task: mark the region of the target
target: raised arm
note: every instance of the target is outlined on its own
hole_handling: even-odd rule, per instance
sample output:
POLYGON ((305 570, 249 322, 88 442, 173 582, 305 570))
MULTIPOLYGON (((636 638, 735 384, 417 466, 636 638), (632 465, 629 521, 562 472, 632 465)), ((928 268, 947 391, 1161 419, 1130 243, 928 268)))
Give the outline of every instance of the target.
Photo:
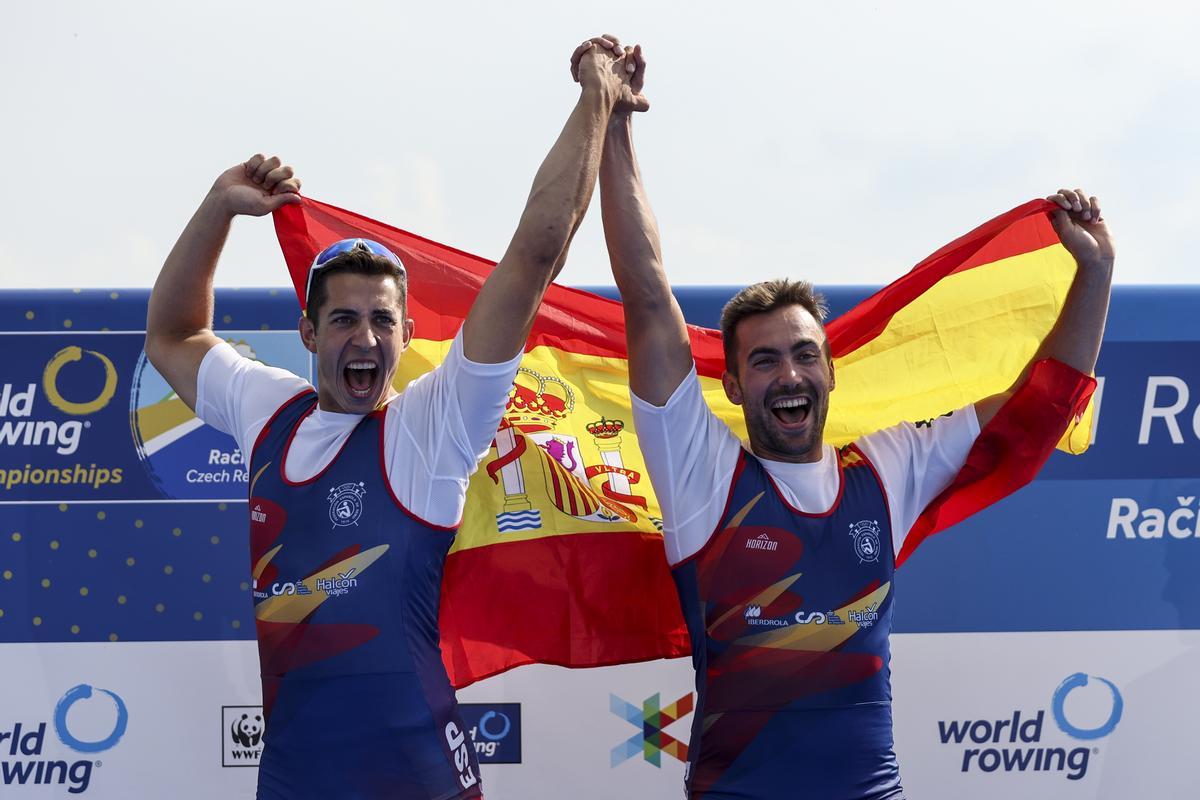
POLYGON ((1060 207, 1053 212, 1052 222, 1060 240, 1076 261, 1077 271, 1057 321, 1026 368, 1010 390, 975 402, 975 410, 981 427, 987 424, 1016 388, 1023 383, 1034 363, 1050 357, 1085 374, 1092 373, 1098 358, 1108 310, 1115 254, 1114 244, 1096 197, 1086 195, 1081 189, 1071 190, 1064 189, 1046 199, 1060 207))
POLYGON ((259 154, 223 173, 217 179, 169 254, 159 274, 149 300, 145 351, 149 360, 190 408, 195 409, 198 370, 205 354, 221 340, 212 331, 213 305, 213 276, 233 218, 239 214, 262 216, 287 203, 299 202, 299 182, 290 166, 283 165, 279 158, 259 154))
POLYGON ((641 47, 627 49, 626 59, 633 67, 630 83, 632 97, 620 104, 610 118, 600 171, 601 202, 604 231, 614 276, 624 305, 631 389, 636 396, 657 406, 664 405, 689 372, 693 359, 683 314, 672 294, 664 271, 658 227, 646 194, 632 141, 632 112, 648 110, 649 105, 642 94, 645 66, 641 47))
POLYGON ((497 363, 511 360, 524 346, 537 309, 548 286, 562 268, 571 240, 587 209, 594 188, 609 116, 621 96, 622 84, 629 81, 624 75, 623 53, 612 37, 597 37, 580 45, 572 56, 572 69, 581 85, 581 94, 559 137, 538 170, 522 216, 506 252, 481 289, 463 325, 464 354, 477 363, 497 363))

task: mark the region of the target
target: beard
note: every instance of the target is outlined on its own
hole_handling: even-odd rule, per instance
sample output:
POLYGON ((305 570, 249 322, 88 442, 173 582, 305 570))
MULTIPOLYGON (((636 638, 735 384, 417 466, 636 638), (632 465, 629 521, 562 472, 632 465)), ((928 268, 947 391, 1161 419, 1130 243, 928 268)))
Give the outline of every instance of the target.
POLYGON ((817 461, 821 456, 820 450, 828 408, 828 396, 822 397, 808 391, 811 401, 807 427, 799 434, 790 434, 781 429, 778 421, 770 408, 770 398, 763 403, 743 406, 745 420, 752 448, 755 452, 770 456, 781 456, 787 460, 811 457, 817 461))

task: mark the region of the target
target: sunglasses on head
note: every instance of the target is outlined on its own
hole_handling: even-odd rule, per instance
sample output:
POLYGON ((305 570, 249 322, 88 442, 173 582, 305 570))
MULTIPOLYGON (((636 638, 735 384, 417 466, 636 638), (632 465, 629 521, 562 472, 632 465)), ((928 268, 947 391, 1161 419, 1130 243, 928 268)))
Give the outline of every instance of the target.
POLYGON ((314 273, 338 256, 359 249, 386 258, 398 267, 402 275, 406 274, 406 270, 399 257, 387 248, 372 240, 361 238, 348 238, 334 243, 319 252, 314 259, 309 269, 305 297, 310 293, 314 273))

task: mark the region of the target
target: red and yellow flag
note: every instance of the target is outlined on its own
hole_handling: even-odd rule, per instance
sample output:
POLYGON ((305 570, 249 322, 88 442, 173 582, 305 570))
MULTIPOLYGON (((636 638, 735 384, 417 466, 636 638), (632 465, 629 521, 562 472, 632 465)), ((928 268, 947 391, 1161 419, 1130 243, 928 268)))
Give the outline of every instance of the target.
MULTIPOLYGON (((552 284, 539 311, 493 447, 471 479, 462 526, 446 562, 441 607, 442 651, 451 680, 457 688, 527 662, 586 667, 689 655, 688 639, 661 540, 661 520, 631 422, 623 316, 619 302, 552 284)), ((1059 243, 1046 215, 1051 205, 1038 200, 1013 210, 952 243, 827 327, 838 377, 827 427, 826 440, 838 445, 899 421, 928 419, 1010 387, 1053 324, 1074 274, 1074 261, 1059 243)), ((440 362, 494 263, 309 198, 275 212, 276 233, 299 293, 315 253, 336 240, 358 236, 378 241, 398 253, 408 269, 410 314, 416 333, 395 377, 398 388, 440 362)), ((1078 452, 1087 446, 1088 424, 1077 424, 1090 390, 1074 371, 1045 368, 1036 371, 1042 394, 1022 395, 1023 416, 998 415, 957 480, 916 525, 917 542, 1027 483, 1068 424, 1063 445, 1078 452), (1004 445, 1029 428, 1031 414, 1043 430, 1037 443, 1015 448, 1004 445)), ((728 403, 719 383, 724 364, 719 332, 692 326, 689 334, 708 403, 740 436, 745 434, 740 410, 728 403)))

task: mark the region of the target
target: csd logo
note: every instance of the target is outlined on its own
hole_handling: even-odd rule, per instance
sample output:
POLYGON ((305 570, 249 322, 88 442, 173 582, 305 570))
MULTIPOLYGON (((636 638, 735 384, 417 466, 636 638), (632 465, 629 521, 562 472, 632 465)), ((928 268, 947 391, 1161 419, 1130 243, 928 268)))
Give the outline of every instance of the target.
POLYGON ((83 350, 77 346, 67 346, 54 355, 48 363, 44 371, 42 382, 44 393, 51 404, 62 412, 75 416, 81 416, 94 413, 104 408, 112 399, 116 392, 118 380, 117 372, 111 360, 103 354, 92 350, 83 350), (104 381, 102 389, 94 399, 84 402, 77 402, 66 399, 59 390, 58 383, 60 374, 69 363, 82 361, 85 353, 99 360, 104 369, 104 381))

